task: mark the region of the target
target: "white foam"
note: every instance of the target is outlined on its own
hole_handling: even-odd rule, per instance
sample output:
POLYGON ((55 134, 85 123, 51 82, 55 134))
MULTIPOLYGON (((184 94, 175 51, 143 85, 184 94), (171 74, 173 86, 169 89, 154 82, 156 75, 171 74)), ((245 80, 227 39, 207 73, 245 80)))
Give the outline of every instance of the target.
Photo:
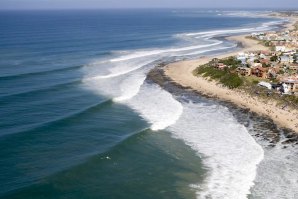
POLYGON ((213 46, 218 45, 222 43, 222 41, 216 41, 216 42, 203 45, 198 45, 183 47, 174 48, 170 48, 159 50, 154 50, 140 51, 136 52, 126 55, 121 56, 117 58, 111 60, 111 62, 117 62, 124 61, 132 59, 140 58, 149 56, 165 54, 176 52, 186 51, 198 49, 213 46))
POLYGON ((297 147, 288 146, 285 150, 282 144, 277 144, 277 146, 273 148, 265 148, 265 157, 258 167, 257 178, 256 176, 255 185, 252 190, 252 195, 254 198, 271 199, 298 199, 298 169, 297 165, 298 159, 298 152, 297 147))
POLYGON ((84 81, 88 81, 113 78, 120 76, 125 75, 132 72, 142 68, 152 62, 153 59, 139 59, 137 60, 128 60, 125 62, 120 63, 116 64, 109 62, 111 61, 102 62, 98 62, 95 66, 100 69, 103 70, 107 71, 108 74, 104 74, 104 75, 99 71, 99 75, 95 75, 98 73, 97 70, 99 69, 93 69, 93 70, 88 67, 86 72, 89 76, 84 78, 84 81))
POLYGON ((198 51, 193 51, 192 53, 188 53, 184 55, 195 55, 204 53, 212 51, 216 51, 221 50, 233 48, 237 47, 237 44, 236 44, 232 46, 222 47, 220 47, 215 49, 211 49, 198 51))
POLYGON ((125 102, 135 110, 140 113, 140 115, 148 121, 151 125, 151 129, 155 131, 163 129, 169 126, 174 124, 179 118, 183 111, 183 107, 178 101, 174 99, 172 95, 158 86, 156 85, 151 85, 144 83, 141 88, 138 94, 130 100, 125 102))
POLYGON ((151 124, 151 129, 155 131, 163 129, 175 123, 180 116, 182 112, 182 106, 179 102, 175 100, 171 94, 162 89, 156 85, 150 85, 144 82, 146 78, 145 71, 134 72, 125 76, 121 76, 111 79, 97 79, 89 80, 85 82, 91 90, 99 94, 111 97, 114 102, 122 103, 127 105, 137 112, 147 121, 151 124))
POLYGON ((233 117, 226 107, 218 106, 208 106, 200 104, 183 104, 184 111, 179 120, 172 126, 168 128, 175 137, 183 140, 203 157, 203 162, 210 170, 204 185, 192 185, 192 187, 199 187, 197 194, 197 198, 228 199, 245 199, 250 192, 250 188, 255 184, 253 182, 255 178, 257 166, 263 158, 263 150, 249 134, 245 127, 239 124, 233 117))
MULTIPOLYGON (((204 162, 210 169, 209 174, 204 184, 200 186, 197 194, 199 198, 218 198, 239 199, 246 198, 249 193, 256 175, 257 164, 263 159, 263 150, 254 140, 243 126, 239 125, 226 108, 219 106, 210 106, 194 104, 182 104, 173 98, 171 94, 163 90, 158 85, 150 85, 145 82, 146 74, 149 68, 143 67, 148 63, 164 57, 199 54, 210 51, 231 48, 230 46, 223 46, 221 41, 211 40, 209 36, 253 31, 256 29, 246 28, 241 29, 209 31, 196 33, 184 34, 179 36, 192 42, 191 44, 159 50, 155 49, 142 50, 122 51, 116 52, 114 57, 100 62, 93 67, 97 68, 94 71, 89 67, 84 81, 92 90, 101 95, 105 95, 112 98, 116 102, 126 104, 140 114, 147 122, 151 124, 151 130, 157 130, 168 128, 172 131, 174 136, 183 140, 201 155, 204 154, 204 162), (100 72, 103 68, 104 73, 100 72)), ((260 30, 266 28, 266 24, 256 30, 260 30)), ((194 185, 191 187, 197 187, 200 185, 194 185)))
POLYGON ((124 79, 119 86, 120 88, 120 92, 121 92, 119 96, 114 98, 113 100, 116 102, 122 102, 130 99, 137 95, 139 91, 141 86, 145 80, 146 79, 146 75, 143 73, 137 73, 139 74, 135 74, 132 76, 127 77, 129 78, 124 79))
POLYGON ((272 27, 271 26, 282 24, 282 23, 287 20, 280 20, 276 21, 273 21, 264 23, 260 26, 247 28, 229 29, 215 30, 211 31, 207 31, 188 33, 179 34, 176 36, 183 37, 193 37, 198 39, 201 38, 210 38, 216 36, 224 35, 229 34, 246 33, 263 31, 268 30, 272 27))

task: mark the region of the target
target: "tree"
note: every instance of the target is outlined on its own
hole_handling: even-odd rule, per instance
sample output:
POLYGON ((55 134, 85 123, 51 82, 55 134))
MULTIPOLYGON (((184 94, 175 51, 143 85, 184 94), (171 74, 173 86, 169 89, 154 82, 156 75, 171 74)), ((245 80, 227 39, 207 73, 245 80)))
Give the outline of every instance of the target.
POLYGON ((275 62, 278 60, 278 56, 275 55, 271 57, 270 60, 270 61, 275 62))

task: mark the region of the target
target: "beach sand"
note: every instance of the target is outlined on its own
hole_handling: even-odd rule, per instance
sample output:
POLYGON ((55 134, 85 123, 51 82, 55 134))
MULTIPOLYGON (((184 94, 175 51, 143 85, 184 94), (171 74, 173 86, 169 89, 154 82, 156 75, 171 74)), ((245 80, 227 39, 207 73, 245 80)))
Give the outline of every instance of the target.
MULTIPOLYGON (((221 85, 214 81, 209 81, 202 77, 194 76, 193 71, 199 66, 209 62, 213 57, 204 57, 198 59, 185 61, 181 61, 169 64, 164 69, 165 75, 171 79, 175 82, 181 85, 186 87, 190 87, 195 90, 205 95, 218 98, 222 100, 228 101, 233 103, 240 107, 247 108, 256 113, 260 115, 270 117, 278 126, 287 128, 292 130, 298 133, 298 109, 283 108, 277 105, 276 101, 265 101, 258 97, 249 95, 249 94, 242 90, 238 89, 231 90, 221 85)), ((258 41, 245 38, 248 35, 243 35, 239 36, 233 36, 226 38, 237 42, 241 42, 244 48, 237 51, 216 56, 218 58, 223 58, 236 55, 237 53, 245 51, 263 50, 267 50, 267 47, 260 45, 258 41)))

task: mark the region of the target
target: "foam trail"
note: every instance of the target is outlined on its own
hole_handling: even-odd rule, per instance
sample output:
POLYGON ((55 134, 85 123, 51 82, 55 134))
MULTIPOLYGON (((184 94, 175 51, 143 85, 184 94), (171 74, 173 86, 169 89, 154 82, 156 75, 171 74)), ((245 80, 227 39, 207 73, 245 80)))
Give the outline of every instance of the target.
POLYGON ((190 146, 197 151, 200 156, 203 156, 203 162, 210 170, 209 174, 204 184, 200 186, 198 185, 191 185, 198 189, 197 194, 197 198, 202 199, 208 198, 217 199, 245 199, 250 192, 250 188, 255 184, 253 182, 255 178, 257 166, 263 158, 263 150, 250 135, 245 127, 239 124, 233 117, 227 108, 215 105, 211 106, 200 104, 187 103, 189 104, 183 104, 184 111, 180 118, 175 124, 168 128, 173 133, 174 137, 184 140, 190 146))
POLYGON ((179 34, 176 36, 183 37, 193 37, 198 39, 201 38, 210 38, 216 36, 224 35, 229 34, 246 33, 253 32, 258 31, 256 32, 262 31, 269 30, 271 26, 278 25, 284 23, 284 20, 279 20, 281 21, 276 21, 264 23, 261 26, 257 27, 250 28, 232 29, 228 29, 209 31, 197 32, 191 33, 187 33, 179 34))
POLYGON ((195 52, 185 54, 185 56, 191 55, 195 55, 205 53, 207 52, 221 50, 228 49, 237 47, 237 43, 236 45, 224 47, 213 49, 205 50, 197 51, 193 51, 195 52))
POLYGON ((155 131, 163 129, 175 123, 179 118, 182 113, 183 109, 182 105, 178 101, 174 99, 172 95, 158 86, 145 83, 146 75, 146 70, 141 70, 125 76, 118 77, 111 79, 94 79, 91 81, 87 81, 88 88, 90 88, 97 93, 111 97, 116 102, 126 104, 137 112, 147 121, 151 124, 151 129, 155 131))
POLYGON ((120 96, 114 98, 113 101, 118 102, 120 102, 128 100, 136 96, 140 89, 142 85, 146 78, 146 75, 143 73, 139 74, 136 74, 132 77, 125 79, 120 86, 121 93, 120 96))
POLYGON ((265 29, 267 25, 263 24, 261 28, 256 29, 250 28, 245 28, 234 30, 221 30, 177 35, 181 38, 191 42, 182 46, 158 50, 154 49, 134 51, 129 51, 121 52, 113 58, 104 61, 98 66, 94 73, 90 67, 84 82, 93 90, 101 95, 105 95, 111 98, 116 102, 126 104, 141 115, 151 126, 151 130, 159 130, 167 128, 172 132, 174 136, 185 141, 190 146, 199 153, 197 155, 203 155, 205 165, 210 168, 208 177, 202 186, 193 186, 198 188, 197 194, 198 198, 229 199, 239 199, 246 198, 249 193, 256 175, 257 166, 263 158, 263 150, 248 133, 246 129, 237 122, 226 108, 219 106, 212 106, 193 104, 182 104, 173 98, 173 96, 156 85, 152 85, 145 82, 146 74, 150 68, 146 64, 160 59, 175 56, 195 55, 211 51, 221 50, 231 48, 231 46, 221 45, 223 43, 210 37, 218 35, 246 32, 265 29), (100 71, 104 69, 104 74, 100 71))
POLYGON ((151 85, 144 83, 141 88, 139 92, 135 97, 128 101, 126 103, 135 110, 140 113, 140 115, 148 121, 151 125, 151 129, 155 131, 167 128, 167 127, 176 123, 183 111, 182 105, 178 101, 174 99, 172 95, 158 86, 156 85, 151 85))
POLYGON ((127 63, 126 65, 122 64, 119 66, 109 68, 110 74, 106 75, 101 75, 85 78, 84 77, 84 81, 96 80, 101 79, 106 79, 113 78, 130 73, 139 69, 143 67, 153 61, 151 60, 144 60, 140 63, 136 63, 132 62, 127 63))
POLYGON ((165 53, 171 53, 176 52, 193 50, 202 48, 207 47, 218 45, 222 43, 222 41, 216 41, 216 42, 204 45, 199 45, 186 47, 178 48, 170 48, 162 50, 158 50, 142 51, 136 52, 128 55, 122 56, 118 58, 112 59, 111 62, 117 62, 129 60, 148 56, 164 54, 165 53))

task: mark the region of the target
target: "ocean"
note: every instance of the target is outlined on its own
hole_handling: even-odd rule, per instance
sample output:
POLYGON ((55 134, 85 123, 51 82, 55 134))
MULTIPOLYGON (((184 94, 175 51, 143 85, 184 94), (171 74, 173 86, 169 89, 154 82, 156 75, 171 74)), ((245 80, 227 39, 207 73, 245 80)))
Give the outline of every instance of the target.
MULTIPOLYGON (((229 106, 208 98, 181 91, 174 94, 146 79, 147 73, 159 64, 236 50, 237 44, 222 38, 229 35, 278 29, 283 20, 264 17, 259 12, 253 11, 158 9, 140 9, 138 10, 6 11, 0 11, 0 194, 0 198, 28 198, 32 199, 67 198, 94 198, 98 199, 123 198, 225 198, 233 199, 250 198, 295 198, 294 188, 298 182, 293 176, 297 152, 291 148, 282 156, 279 148, 267 149, 251 136, 256 130, 253 125, 244 125, 239 118, 246 115, 229 106), (283 163, 273 164, 275 157, 284 157, 291 171, 274 177, 278 168, 282 168, 283 163), (269 183, 274 179, 284 187, 276 195, 272 195, 277 186, 269 183), (295 161, 291 161, 292 155, 295 161)), ((250 120, 257 123, 264 119, 250 120)), ((258 131, 265 131, 264 127, 258 131)))

